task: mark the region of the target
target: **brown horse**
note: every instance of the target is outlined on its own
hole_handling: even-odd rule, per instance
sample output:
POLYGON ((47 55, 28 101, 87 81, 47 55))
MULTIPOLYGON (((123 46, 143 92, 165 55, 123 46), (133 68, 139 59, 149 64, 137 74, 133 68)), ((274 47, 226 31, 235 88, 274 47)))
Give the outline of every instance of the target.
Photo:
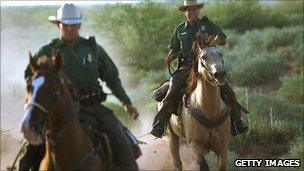
POLYGON ((219 86, 220 85, 224 84, 226 73, 223 64, 222 55, 218 49, 213 46, 217 40, 217 37, 206 46, 201 43, 195 42, 198 52, 197 62, 193 67, 190 73, 188 88, 188 96, 184 98, 183 106, 180 108, 181 116, 172 115, 167 131, 169 142, 169 146, 173 159, 173 163, 176 170, 182 170, 182 163, 180 159, 179 148, 180 138, 183 138, 189 146, 194 158, 199 165, 200 170, 209 170, 209 167, 204 157, 205 154, 210 150, 214 151, 218 158, 218 166, 219 170, 225 170, 227 158, 228 146, 230 135, 230 126, 231 122, 229 117, 230 111, 221 98, 219 86))
POLYGON ((105 170, 105 165, 93 144, 91 138, 89 137, 80 123, 78 117, 78 108, 79 104, 69 79, 61 72, 62 62, 62 58, 61 53, 57 51, 53 59, 49 59, 45 58, 37 64, 30 54, 29 59, 29 64, 33 74, 31 81, 27 84, 26 105, 26 112, 23 116, 21 130, 25 139, 31 144, 38 145, 45 143, 46 150, 45 155, 40 165, 40 170, 105 170))

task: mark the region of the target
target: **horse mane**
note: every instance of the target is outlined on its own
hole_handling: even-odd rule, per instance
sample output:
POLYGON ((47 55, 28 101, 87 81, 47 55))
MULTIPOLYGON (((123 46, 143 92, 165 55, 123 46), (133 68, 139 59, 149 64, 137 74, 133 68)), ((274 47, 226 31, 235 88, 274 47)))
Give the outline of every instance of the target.
POLYGON ((198 59, 196 59, 193 63, 191 68, 189 76, 187 82, 186 93, 191 93, 195 89, 197 85, 197 81, 199 77, 198 68, 198 59))
POLYGON ((44 70, 51 69, 54 64, 54 60, 51 59, 53 58, 48 58, 48 57, 44 55, 44 56, 39 57, 37 62, 39 69, 44 70))
MULTIPOLYGON (((39 57, 37 63, 40 70, 53 70, 53 67, 55 62, 54 58, 51 58, 44 55, 39 57)), ((72 82, 68 76, 62 72, 62 69, 59 73, 66 82, 67 82, 68 88, 71 94, 73 99, 77 101, 78 100, 79 100, 78 94, 75 88, 74 87, 72 82)))

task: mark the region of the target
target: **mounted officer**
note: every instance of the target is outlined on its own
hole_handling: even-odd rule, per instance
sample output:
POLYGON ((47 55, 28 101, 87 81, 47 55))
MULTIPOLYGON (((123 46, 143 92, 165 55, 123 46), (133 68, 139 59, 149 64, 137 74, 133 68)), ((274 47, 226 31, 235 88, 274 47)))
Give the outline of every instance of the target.
MULTIPOLYGON (((98 120, 98 126, 108 135, 112 149, 113 155, 113 160, 116 167, 120 170, 139 170, 136 161, 137 154, 134 154, 130 139, 131 133, 125 130, 125 128, 113 113, 113 111, 102 105, 101 102, 105 101, 106 95, 102 90, 98 78, 105 82, 112 92, 122 103, 125 111, 129 113, 134 120, 139 116, 138 110, 132 104, 130 99, 121 84, 117 67, 115 65, 104 49, 96 43, 94 37, 87 39, 78 35, 81 26, 82 16, 78 8, 72 4, 64 4, 57 10, 57 16, 51 16, 47 19, 58 27, 60 33, 60 37, 52 40, 50 43, 40 48, 34 57, 37 60, 43 56, 50 57, 55 50, 59 49, 63 56, 63 71, 70 79, 78 94, 80 102, 80 109, 79 116, 81 121, 90 122, 94 118, 98 120)), ((19 170, 28 170, 30 169, 37 170, 44 153, 44 145, 38 146, 28 145, 26 154, 20 161, 19 170)), ((29 65, 25 71, 25 80, 28 82, 32 75, 29 65)))
MULTIPOLYGON (((186 86, 189 73, 192 63, 192 61, 196 60, 196 54, 191 50, 193 42, 199 37, 214 37, 218 35, 219 37, 218 45, 226 45, 226 36, 220 27, 219 27, 206 17, 198 18, 199 10, 204 7, 204 3, 199 3, 195 0, 186 0, 183 5, 179 7, 179 10, 185 14, 186 21, 178 25, 173 32, 169 46, 169 53, 165 59, 165 64, 170 65, 171 61, 178 58, 179 62, 179 66, 177 70, 170 79, 169 88, 166 95, 162 101, 164 103, 155 117, 151 134, 160 139, 164 135, 165 126, 169 121, 171 114, 175 112, 181 97, 181 92, 186 86)), ((246 113, 249 112, 236 102, 235 94, 227 82, 225 85, 220 87, 222 98, 227 105, 230 105, 233 110, 231 114, 232 124, 231 132, 233 136, 247 131, 248 127, 245 122, 241 119, 242 111, 246 113)))

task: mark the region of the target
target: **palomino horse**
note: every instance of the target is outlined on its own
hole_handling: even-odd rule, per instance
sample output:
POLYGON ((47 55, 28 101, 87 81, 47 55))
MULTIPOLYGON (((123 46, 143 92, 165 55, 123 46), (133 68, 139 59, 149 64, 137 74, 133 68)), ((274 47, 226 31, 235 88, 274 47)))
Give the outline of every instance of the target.
POLYGON ((182 163, 180 159, 179 146, 180 138, 183 138, 189 146, 194 158, 199 165, 200 170, 209 170, 209 167, 204 157, 205 154, 210 150, 214 151, 218 159, 218 166, 219 170, 225 170, 228 150, 228 144, 230 137, 230 126, 231 122, 229 116, 230 110, 226 105, 221 98, 219 86, 225 84, 225 77, 226 73, 223 64, 222 55, 218 49, 214 46, 218 39, 218 36, 209 42, 207 46, 197 41, 195 44, 198 49, 197 61, 192 68, 190 75, 187 89, 189 94, 183 98, 184 102, 182 107, 180 108, 181 116, 172 115, 167 131, 169 142, 169 146, 173 159, 173 163, 176 170, 182 170, 182 163))
POLYGON ((105 165, 93 144, 91 138, 89 137, 80 123, 78 117, 78 108, 79 104, 69 79, 61 72, 62 62, 62 58, 61 54, 58 50, 52 60, 46 59, 38 64, 35 61, 30 54, 29 64, 33 74, 31 81, 27 84, 26 105, 26 112, 23 116, 21 130, 25 139, 31 144, 38 145, 45 143, 46 148, 45 155, 40 165, 40 170, 105 170, 105 165))

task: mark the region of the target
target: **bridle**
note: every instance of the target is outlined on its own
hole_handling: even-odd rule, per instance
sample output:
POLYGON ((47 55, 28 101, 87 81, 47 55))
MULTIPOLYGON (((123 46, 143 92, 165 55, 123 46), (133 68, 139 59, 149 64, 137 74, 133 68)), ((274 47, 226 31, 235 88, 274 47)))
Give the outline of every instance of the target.
MULTIPOLYGON (((60 90, 56 90, 52 96, 52 100, 50 104, 48 105, 43 105, 37 102, 33 101, 24 105, 26 110, 31 106, 36 107, 42 111, 43 111, 44 114, 50 114, 53 109, 54 105, 55 105, 58 98, 61 94, 60 93, 63 89, 64 84, 65 82, 63 77, 61 75, 58 79, 60 80, 60 86, 61 84, 60 90)), ((48 138, 50 141, 52 146, 55 147, 57 143, 62 136, 62 135, 70 124, 74 118, 74 114, 76 117, 76 114, 78 113, 74 112, 73 117, 67 121, 69 122, 53 136, 50 136, 51 134, 44 131, 41 131, 42 136, 48 138), (50 138, 53 137, 55 138, 50 138)), ((65 109, 66 107, 66 103, 64 103, 65 109)), ((64 101, 66 102, 65 99, 64 101)), ((74 110, 76 111, 78 110, 74 110)))
MULTIPOLYGON (((201 62, 200 64, 201 64, 204 69, 205 67, 205 69, 207 72, 210 78, 211 79, 205 78, 207 77, 202 74, 199 74, 199 77, 201 77, 207 81, 209 83, 214 86, 219 86, 217 81, 216 80, 218 79, 216 79, 214 74, 210 74, 210 73, 207 67, 201 62)), ((203 49, 209 47, 215 47, 215 45, 202 45, 201 49, 202 48, 203 49)), ((197 57, 198 58, 202 61, 206 60, 204 58, 199 56, 198 54, 197 57)), ((220 57, 222 60, 222 61, 224 60, 220 57)))
MULTIPOLYGON (((64 126, 57 132, 53 134, 44 130, 41 133, 42 137, 45 137, 45 139, 49 140, 50 145, 52 153, 51 154, 53 159, 53 163, 56 171, 61 169, 56 161, 54 154, 55 148, 58 142, 60 141, 64 134, 67 129, 71 124, 77 117, 77 113, 79 108, 79 104, 77 100, 76 106, 76 108, 73 112, 72 116, 64 126)), ((65 83, 66 81, 68 86, 71 86, 69 80, 65 80, 63 76, 59 74, 59 78, 61 87, 60 90, 55 91, 54 93, 54 97, 50 104, 46 106, 34 101, 26 104, 24 109, 27 109, 32 106, 37 108, 41 110, 44 114, 48 114, 52 112, 54 106, 59 96, 61 95, 60 92, 62 92, 65 83)), ((97 151, 96 147, 92 147, 81 159, 78 163, 74 165, 77 167, 75 169, 79 168, 87 161, 92 158, 96 157, 97 151)), ((66 109, 68 107, 67 106, 65 102, 64 105, 66 109)), ((71 91, 71 87, 67 88, 71 91)), ((71 92, 69 93, 74 93, 72 92, 71 92)), ((63 101, 66 102, 66 100, 63 101)))

